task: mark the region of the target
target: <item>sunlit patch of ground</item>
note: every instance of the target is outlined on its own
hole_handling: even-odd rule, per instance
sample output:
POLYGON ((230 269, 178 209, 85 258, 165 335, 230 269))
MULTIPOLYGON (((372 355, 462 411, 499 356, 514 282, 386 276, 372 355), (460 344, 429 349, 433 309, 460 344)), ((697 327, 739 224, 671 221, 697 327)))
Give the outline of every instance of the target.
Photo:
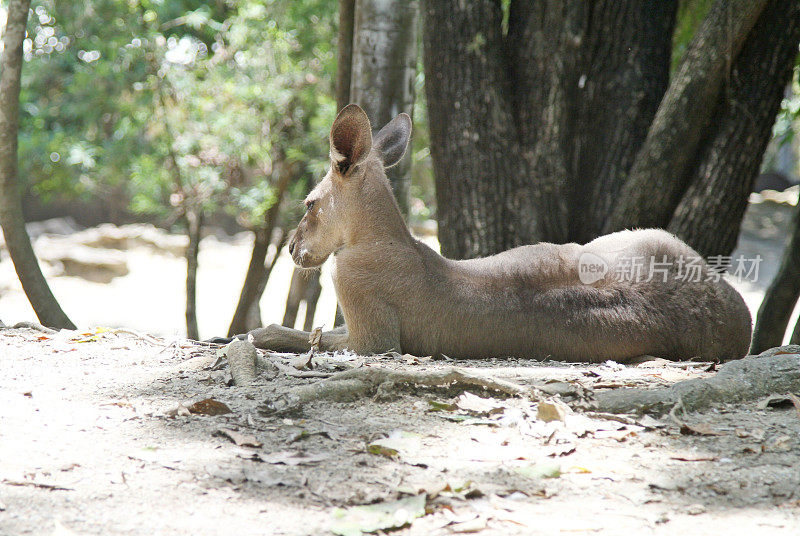
MULTIPOLYGON (((760 409, 755 405, 732 406, 683 417, 686 422, 720 435, 682 435, 669 419, 644 421, 633 416, 628 423, 568 413, 564 421, 542 422, 530 401, 479 392, 482 402, 462 395, 460 389, 401 391, 388 400, 363 399, 347 403, 310 403, 299 416, 263 416, 259 404, 319 379, 290 378, 282 373, 245 388, 227 386, 227 371, 215 368, 216 350, 185 343, 157 343, 126 332, 44 334, 27 330, 1 330, 2 374, 0 378, 0 534, 193 535, 326 534, 335 523, 335 508, 387 503, 426 492, 427 513, 397 535, 445 535, 460 530, 499 535, 562 534, 745 534, 796 535, 800 529, 800 418, 794 408, 760 409), (224 403, 233 413, 216 416, 190 415, 180 408, 209 397, 224 403), (258 448, 238 446, 214 433, 221 428, 235 430, 263 444, 258 448), (276 462, 301 459, 297 465, 276 462)), ((709 375, 701 366, 654 363, 625 367, 618 365, 568 365, 521 360, 488 360, 457 363, 508 380, 530 385, 551 378, 592 387, 623 385, 666 385, 682 379, 709 375)), ((438 361, 344 355, 344 366, 372 365, 421 370, 451 365, 438 361)))

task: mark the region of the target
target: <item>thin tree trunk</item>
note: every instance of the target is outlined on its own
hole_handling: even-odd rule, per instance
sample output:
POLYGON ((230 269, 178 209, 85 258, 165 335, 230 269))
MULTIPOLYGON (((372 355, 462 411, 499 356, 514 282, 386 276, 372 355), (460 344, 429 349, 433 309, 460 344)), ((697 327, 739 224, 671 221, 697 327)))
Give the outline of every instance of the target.
POLYGON ((26 0, 10 0, 8 4, 8 16, 3 38, 2 65, 0 69, 0 221, 8 250, 23 288, 40 322, 49 327, 61 329, 75 329, 74 325, 63 311, 53 295, 42 273, 25 227, 19 190, 18 147, 20 79, 23 60, 23 45, 30 2, 26 0))
POLYGON ((356 0, 339 0, 339 23, 337 39, 337 65, 335 95, 338 111, 350 103, 354 30, 355 18, 356 0))
MULTIPOLYGON (((401 112, 406 112, 413 117, 414 90, 417 62, 417 23, 419 8, 419 0, 357 0, 355 6, 355 20, 353 34, 350 99, 364 109, 375 129, 379 129, 401 112)), ((407 153, 399 163, 386 171, 402 213, 407 215, 409 203, 411 154, 407 153)))
POLYGON ((283 327, 294 328, 296 321, 299 307, 306 294, 307 280, 308 275, 304 269, 295 266, 292 274, 289 291, 286 304, 285 313, 282 322, 283 327))
POLYGON ((731 65, 768 0, 716 0, 688 49, 660 105, 649 131, 647 138, 634 163, 627 181, 621 190, 619 200, 606 226, 606 232, 631 227, 666 227, 686 188, 693 159, 713 118, 720 92, 726 81, 731 65))
POLYGON ((794 344, 796 345, 800 344, 800 319, 795 325, 790 338, 790 344, 794 344))
POLYGON ((260 300, 263 295, 274 267, 278 260, 286 242, 287 234, 285 228, 280 228, 273 232, 272 249, 272 254, 268 254, 265 261, 265 270, 261 278, 259 279, 256 294, 259 298, 254 302, 250 309, 247 326, 255 326, 250 329, 255 329, 262 326, 260 300))
POLYGON ((194 209, 192 208, 186 211, 185 217, 187 225, 187 231, 189 242, 186 252, 187 269, 186 288, 186 310, 185 314, 187 329, 187 338, 195 340, 199 340, 199 334, 197 321, 196 294, 199 248, 203 222, 203 216, 202 209, 194 209))
POLYGON ((309 274, 309 280, 306 285, 306 290, 304 298, 306 305, 305 317, 303 327, 304 331, 311 331, 314 327, 314 318, 318 302, 321 292, 321 286, 319 280, 320 275, 319 271, 315 271, 311 274, 309 274))
POLYGON ((795 214, 792 236, 784 251, 779 270, 770 285, 760 306, 758 314, 750 352, 756 354, 773 347, 781 345, 787 330, 787 326, 796 303, 800 294, 800 204, 795 214))
POLYGON ((800 4, 795 0, 770 0, 745 43, 731 70, 729 87, 720 93, 714 114, 715 120, 690 179, 690 184, 678 206, 668 228, 705 256, 718 255, 730 255, 737 243, 741 223, 754 182, 758 174, 771 131, 797 56, 797 46, 800 41, 800 4))
POLYGON ((279 161, 279 175, 275 190, 275 202, 265 213, 263 227, 254 231, 255 235, 253 248, 248 268, 235 312, 228 331, 228 337, 244 333, 261 326, 260 317, 253 309, 257 308, 265 287, 269 274, 266 262, 266 258, 271 239, 279 216, 282 202, 292 178, 295 174, 294 166, 289 166, 279 161))
POLYGON ((303 325, 303 329, 306 331, 313 329, 314 318, 319 297, 321 293, 320 276, 320 270, 306 270, 295 267, 291 278, 289 294, 287 298, 287 303, 283 320, 282 325, 286 327, 294 327, 301 302, 305 302, 306 307, 303 325))

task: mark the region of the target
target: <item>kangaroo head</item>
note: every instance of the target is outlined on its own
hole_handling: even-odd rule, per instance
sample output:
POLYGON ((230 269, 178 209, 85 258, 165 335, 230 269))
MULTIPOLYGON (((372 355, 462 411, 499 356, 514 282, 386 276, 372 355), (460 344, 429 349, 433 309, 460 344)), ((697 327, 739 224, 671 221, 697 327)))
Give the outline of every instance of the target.
MULTIPOLYGON (((296 264, 307 268, 319 266, 333 253, 344 246, 358 227, 364 225, 364 216, 368 211, 382 210, 384 205, 377 202, 376 195, 386 194, 384 169, 396 164, 402 157, 407 147, 411 131, 411 118, 403 112, 390 122, 373 137, 370 122, 365 112, 358 105, 350 104, 341 110, 334 122, 330 134, 330 167, 328 173, 305 199, 306 212, 299 224, 289 245, 289 250, 296 264)), ((389 199, 394 203, 389 190, 389 199)))

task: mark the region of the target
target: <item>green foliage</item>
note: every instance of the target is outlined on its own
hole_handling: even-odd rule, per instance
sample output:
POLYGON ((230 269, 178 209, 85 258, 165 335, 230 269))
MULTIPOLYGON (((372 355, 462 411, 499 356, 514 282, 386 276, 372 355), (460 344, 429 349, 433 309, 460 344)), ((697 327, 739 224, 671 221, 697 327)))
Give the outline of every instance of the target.
POLYGON ((212 211, 225 207, 247 225, 258 225, 268 207, 275 202, 274 185, 280 173, 292 173, 292 180, 307 185, 309 173, 318 176, 326 155, 325 134, 335 111, 332 96, 336 4, 334 0, 309 0, 286 2, 272 0, 218 1, 98 0, 75 2, 35 1, 29 27, 23 83, 20 157, 23 180, 40 196, 90 196, 102 199, 114 192, 123 193, 133 210, 169 218, 190 205, 212 211))
POLYGON ((673 40, 671 66, 672 72, 676 69, 695 34, 697 30, 709 11, 712 4, 712 0, 679 0, 675 26, 673 34, 673 40))

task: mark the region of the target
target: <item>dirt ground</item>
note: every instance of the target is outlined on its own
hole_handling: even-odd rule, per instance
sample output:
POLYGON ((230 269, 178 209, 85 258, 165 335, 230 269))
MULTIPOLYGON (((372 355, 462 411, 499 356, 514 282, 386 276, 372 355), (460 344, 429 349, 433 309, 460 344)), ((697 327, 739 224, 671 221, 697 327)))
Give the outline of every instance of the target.
MULTIPOLYGON (((252 387, 228 387, 229 374, 216 349, 178 339, 162 340, 125 331, 43 333, 30 330, 0 329, 0 405, 0 535, 206 535, 361 534, 360 528, 401 526, 397 535, 479 534, 746 534, 800 534, 800 417, 795 407, 729 406, 681 417, 697 434, 685 435, 671 418, 623 417, 621 422, 590 413, 570 412, 547 423, 533 401, 460 388, 402 390, 352 402, 318 402, 305 405, 299 415, 264 414, 267 402, 322 379, 288 377, 292 356, 277 356, 287 368, 262 374, 252 387), (210 398, 227 405, 232 412, 215 416, 189 413, 215 406, 191 404, 210 398)), ((500 360, 445 362, 397 356, 362 357, 342 354, 322 356, 312 372, 378 366, 417 371, 456 366, 556 392, 565 387, 587 391, 632 386, 660 387, 685 379, 710 375, 704 364, 671 364, 658 360, 631 367, 610 363, 595 366, 500 360)))

